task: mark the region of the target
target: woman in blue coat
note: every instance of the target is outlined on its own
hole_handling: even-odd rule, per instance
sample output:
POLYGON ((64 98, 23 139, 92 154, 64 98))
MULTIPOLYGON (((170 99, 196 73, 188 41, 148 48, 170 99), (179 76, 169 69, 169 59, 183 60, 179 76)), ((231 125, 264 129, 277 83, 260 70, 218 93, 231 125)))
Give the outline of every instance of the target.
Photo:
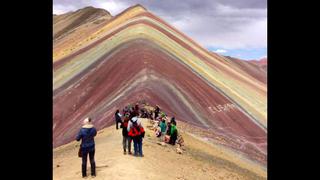
POLYGON ((91 167, 91 176, 95 177, 96 175, 96 167, 94 159, 95 151, 95 146, 94 137, 96 136, 97 132, 96 130, 91 122, 91 118, 87 118, 84 120, 84 124, 80 130, 76 138, 77 142, 81 140, 82 162, 82 177, 86 177, 87 175, 86 171, 87 167, 87 158, 89 154, 89 156, 91 167))

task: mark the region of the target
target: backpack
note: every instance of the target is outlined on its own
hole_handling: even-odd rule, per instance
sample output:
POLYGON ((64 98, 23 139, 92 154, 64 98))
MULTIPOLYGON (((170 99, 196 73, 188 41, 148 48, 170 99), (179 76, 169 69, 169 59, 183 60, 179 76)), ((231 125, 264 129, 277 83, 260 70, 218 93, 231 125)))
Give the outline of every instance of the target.
POLYGON ((134 121, 134 123, 131 119, 130 121, 132 122, 133 127, 131 128, 135 129, 133 130, 137 132, 137 136, 139 136, 143 138, 144 138, 145 134, 144 128, 143 127, 138 125, 137 121, 134 121))

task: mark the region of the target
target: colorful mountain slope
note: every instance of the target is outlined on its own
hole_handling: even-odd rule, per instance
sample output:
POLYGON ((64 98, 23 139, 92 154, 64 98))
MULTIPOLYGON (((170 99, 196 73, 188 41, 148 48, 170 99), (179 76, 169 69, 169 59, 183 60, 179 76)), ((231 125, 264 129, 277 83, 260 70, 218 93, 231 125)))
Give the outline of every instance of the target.
POLYGON ((91 7, 87 7, 82 9, 81 9, 74 12, 70 12, 65 14, 59 15, 54 15, 53 18, 53 56, 57 52, 63 52, 70 49, 66 48, 66 46, 72 46, 87 37, 87 35, 99 29, 101 23, 107 21, 112 18, 109 12, 103 9, 99 9, 91 7))
POLYGON ((267 62, 266 60, 262 60, 258 61, 254 60, 249 61, 243 60, 228 56, 226 56, 225 55, 226 61, 228 61, 236 66, 237 66, 244 71, 254 78, 264 83, 267 83, 267 62))
POLYGON ((263 57, 265 58, 261 58, 260 60, 252 60, 250 61, 256 64, 263 69, 267 71, 267 66, 268 62, 267 61, 267 57, 263 57))
POLYGON ((71 141, 77 132, 82 119, 88 116, 92 117, 96 126, 100 129, 114 123, 113 114, 117 108, 124 107, 127 103, 137 101, 142 99, 154 105, 159 104, 164 111, 182 121, 187 122, 195 126, 214 133, 226 141, 225 145, 237 150, 262 163, 266 163, 267 123, 266 84, 247 73, 244 69, 228 61, 223 57, 211 53, 186 36, 140 5, 135 5, 116 16, 102 22, 82 35, 76 42, 68 41, 68 34, 64 38, 64 43, 54 50, 53 99, 53 145, 56 147, 71 141))

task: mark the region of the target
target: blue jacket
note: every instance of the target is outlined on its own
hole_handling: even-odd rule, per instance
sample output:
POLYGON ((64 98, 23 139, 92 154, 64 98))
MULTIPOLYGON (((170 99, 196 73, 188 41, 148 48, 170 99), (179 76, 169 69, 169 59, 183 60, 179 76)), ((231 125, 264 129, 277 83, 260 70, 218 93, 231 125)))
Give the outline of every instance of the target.
POLYGON ((164 133, 166 132, 166 123, 162 121, 160 123, 161 132, 164 133))
POLYGON ((82 140, 81 145, 82 148, 94 149, 95 145, 94 138, 96 136, 97 132, 95 128, 94 128, 92 124, 87 124, 89 125, 84 125, 80 130, 76 138, 77 141, 80 141, 80 139, 82 140))

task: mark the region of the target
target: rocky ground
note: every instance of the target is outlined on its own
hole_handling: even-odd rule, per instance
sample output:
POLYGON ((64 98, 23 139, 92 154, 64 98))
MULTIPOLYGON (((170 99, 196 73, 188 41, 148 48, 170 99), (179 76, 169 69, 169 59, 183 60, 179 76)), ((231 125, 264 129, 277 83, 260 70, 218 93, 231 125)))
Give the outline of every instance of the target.
MULTIPOLYGON (((96 152, 95 157, 97 169, 97 175, 94 179, 112 179, 119 180, 123 179, 128 180, 135 179, 139 180, 148 179, 152 180, 163 179, 170 180, 176 179, 185 180, 208 179, 212 180, 219 179, 266 179, 266 169, 252 162, 245 159, 236 153, 214 144, 207 142, 195 134, 179 129, 179 121, 178 124, 178 129, 185 142, 185 150, 182 154, 178 154, 176 149, 179 145, 173 146, 166 144, 164 146, 159 143, 159 139, 155 137, 155 133, 147 127, 151 126, 148 120, 143 119, 143 124, 146 130, 146 135, 143 142, 144 157, 136 157, 129 155, 124 155, 122 149, 122 138, 121 129, 117 130, 112 126, 99 131, 95 139, 96 145, 96 152)), ((53 180, 62 180, 81 179, 81 159, 77 157, 78 146, 79 142, 72 142, 54 149, 53 158, 53 180)), ((90 174, 90 166, 88 162, 88 174, 90 174)), ((87 179, 93 179, 92 176, 87 179)))

